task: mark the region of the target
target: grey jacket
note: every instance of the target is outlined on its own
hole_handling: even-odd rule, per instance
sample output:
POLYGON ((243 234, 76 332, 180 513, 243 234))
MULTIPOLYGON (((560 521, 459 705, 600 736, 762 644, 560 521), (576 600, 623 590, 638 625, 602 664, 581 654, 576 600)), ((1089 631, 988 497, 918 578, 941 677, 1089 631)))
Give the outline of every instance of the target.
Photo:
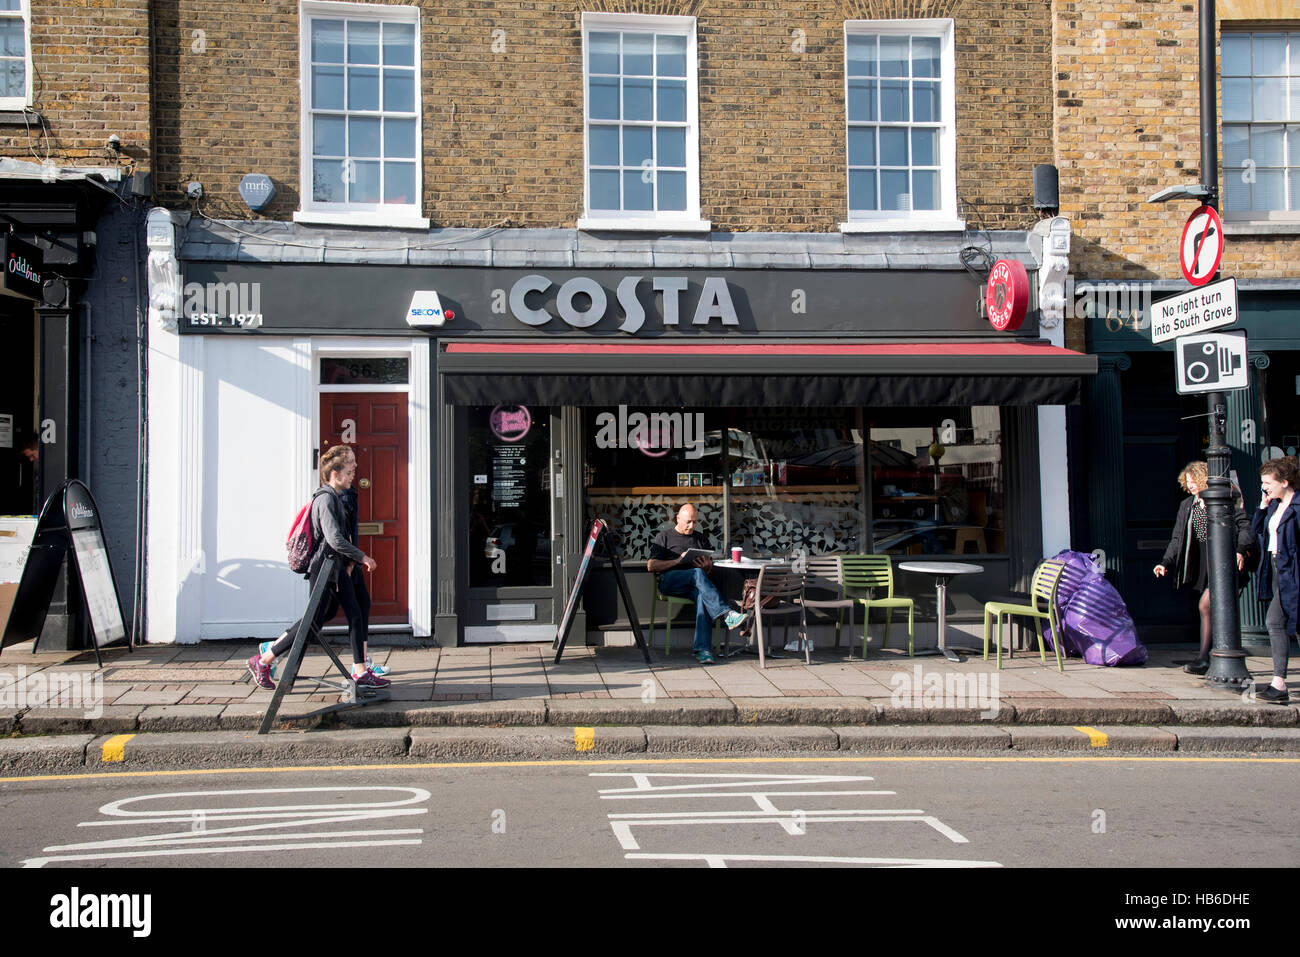
POLYGON ((323 485, 313 494, 311 514, 313 540, 317 543, 309 564, 308 576, 311 581, 315 581, 327 554, 334 554, 343 560, 336 563, 332 582, 336 582, 347 561, 361 562, 366 555, 348 538, 346 512, 342 498, 328 485, 323 485))

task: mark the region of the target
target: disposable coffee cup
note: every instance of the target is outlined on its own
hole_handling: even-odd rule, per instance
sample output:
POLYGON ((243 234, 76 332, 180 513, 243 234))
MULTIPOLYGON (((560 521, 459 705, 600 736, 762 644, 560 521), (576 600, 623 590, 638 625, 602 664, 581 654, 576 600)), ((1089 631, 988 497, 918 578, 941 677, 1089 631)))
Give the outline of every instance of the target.
POLYGON ((740 562, 742 555, 742 548, 739 546, 733 546, 731 550, 731 557, 733 562, 740 562))

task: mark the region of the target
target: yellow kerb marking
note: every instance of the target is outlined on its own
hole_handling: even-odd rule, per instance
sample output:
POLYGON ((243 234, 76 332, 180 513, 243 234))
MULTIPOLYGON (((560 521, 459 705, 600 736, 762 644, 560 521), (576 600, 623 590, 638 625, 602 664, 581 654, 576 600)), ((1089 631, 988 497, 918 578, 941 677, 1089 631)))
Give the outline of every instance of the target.
POLYGON ((1108 735, 1093 728, 1084 726, 1076 726, 1075 730, 1079 731, 1089 736, 1091 742, 1091 746, 1095 748, 1103 748, 1108 746, 1108 735))
POLYGON ((123 734, 112 737, 102 745, 102 761, 106 763, 124 761, 124 752, 125 744, 136 735, 132 734, 123 734))
POLYGON ((574 727, 574 735, 575 749, 580 752, 593 750, 595 737, 594 728, 588 727, 574 727))

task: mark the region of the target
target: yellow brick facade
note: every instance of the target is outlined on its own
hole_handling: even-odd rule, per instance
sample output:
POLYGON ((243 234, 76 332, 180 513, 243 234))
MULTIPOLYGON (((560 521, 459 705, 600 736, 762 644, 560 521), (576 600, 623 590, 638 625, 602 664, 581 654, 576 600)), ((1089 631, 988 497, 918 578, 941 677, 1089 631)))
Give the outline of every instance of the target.
MULTIPOLYGON (((582 11, 697 16, 701 214, 718 230, 835 231, 847 217, 843 36, 845 19, 952 16, 955 24, 959 212, 973 227, 1026 229, 1036 218, 1030 205, 1033 165, 1051 161, 1051 7, 1046 0, 927 2, 923 0, 794 0, 790 2, 595 1, 589 2, 421 3, 424 214, 439 226, 481 227, 504 222, 527 227, 573 227, 583 211, 582 11)), ((299 5, 291 0, 166 0, 155 4, 158 202, 178 206, 185 181, 204 182, 208 215, 247 218, 235 188, 252 169, 272 176, 280 191, 265 215, 285 221, 300 205, 299 5)))

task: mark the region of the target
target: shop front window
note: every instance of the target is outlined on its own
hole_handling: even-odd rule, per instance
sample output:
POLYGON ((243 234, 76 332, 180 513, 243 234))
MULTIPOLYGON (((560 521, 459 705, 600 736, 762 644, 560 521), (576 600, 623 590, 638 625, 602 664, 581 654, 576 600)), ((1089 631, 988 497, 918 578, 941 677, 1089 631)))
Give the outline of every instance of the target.
POLYGON ((531 406, 479 406, 468 409, 468 457, 470 472, 470 586, 551 586, 551 535, 550 408, 531 406))
POLYGON ((862 549, 863 451, 856 410, 841 408, 758 408, 730 410, 729 426, 730 546, 738 545, 752 558, 795 554, 859 553, 862 549))
POLYGON ((999 408, 991 406, 871 410, 872 523, 874 552, 904 555, 952 555, 1005 552, 1005 505, 999 408))

